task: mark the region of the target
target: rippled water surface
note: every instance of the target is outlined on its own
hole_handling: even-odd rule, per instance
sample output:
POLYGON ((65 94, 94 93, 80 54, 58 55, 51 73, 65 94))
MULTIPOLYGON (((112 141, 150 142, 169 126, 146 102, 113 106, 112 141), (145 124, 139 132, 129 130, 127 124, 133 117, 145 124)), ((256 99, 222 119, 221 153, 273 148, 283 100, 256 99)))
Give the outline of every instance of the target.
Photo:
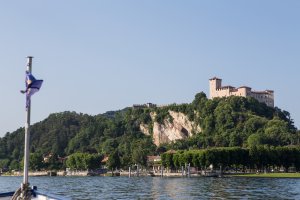
MULTIPOLYGON (((134 177, 130 178, 126 177, 30 177, 30 184, 38 186, 39 190, 48 192, 53 194, 66 196, 71 198, 80 200, 87 199, 184 199, 188 200, 193 199, 300 199, 300 179, 282 179, 260 178, 200 178, 184 178, 134 177)), ((0 192, 12 191, 19 187, 23 177, 0 177, 0 192)))

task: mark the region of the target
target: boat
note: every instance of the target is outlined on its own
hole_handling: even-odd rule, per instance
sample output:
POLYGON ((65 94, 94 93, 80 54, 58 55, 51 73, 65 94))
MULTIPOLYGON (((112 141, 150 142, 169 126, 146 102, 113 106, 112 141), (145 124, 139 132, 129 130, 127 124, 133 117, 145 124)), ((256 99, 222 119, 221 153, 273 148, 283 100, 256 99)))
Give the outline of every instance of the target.
POLYGON ((25 81, 26 89, 21 91, 21 93, 26 94, 26 113, 25 134, 24 157, 24 169, 23 182, 21 183, 21 187, 14 192, 0 193, 0 200, 9 200, 7 199, 16 200, 63 200, 67 199, 67 198, 38 192, 36 186, 30 187, 28 180, 29 158, 29 154, 30 128, 30 124, 31 102, 31 96, 38 91, 42 87, 43 80, 37 80, 32 74, 32 61, 33 57, 28 55, 27 59, 26 76, 25 81))
MULTIPOLYGON (((31 195, 28 197, 22 199, 41 200, 70 200, 70 198, 63 197, 51 194, 46 194, 48 193, 38 191, 36 186, 33 186, 31 190, 30 191, 31 195)), ((17 200, 18 198, 18 196, 14 194, 17 192, 7 192, 5 193, 0 193, 0 200, 17 200)))

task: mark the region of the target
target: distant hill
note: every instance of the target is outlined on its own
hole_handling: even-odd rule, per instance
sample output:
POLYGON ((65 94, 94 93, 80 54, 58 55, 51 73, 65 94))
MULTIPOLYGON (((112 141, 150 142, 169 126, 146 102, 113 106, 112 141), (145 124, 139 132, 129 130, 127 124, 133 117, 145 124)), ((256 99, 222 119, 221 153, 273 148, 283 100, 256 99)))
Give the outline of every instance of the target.
MULTIPOLYGON (((109 155, 116 151, 122 165, 140 162, 148 155, 163 152, 169 149, 198 149, 202 148, 235 146, 246 147, 258 145, 270 145, 274 146, 299 145, 299 132, 294 126, 289 113, 278 108, 272 108, 265 105, 252 98, 235 97, 208 99, 202 91, 196 95, 193 103, 150 108, 128 108, 118 111, 111 111, 94 116, 72 112, 66 112, 50 114, 47 118, 31 126, 31 152, 46 156, 50 153, 63 157, 76 152, 97 153, 109 155)), ((0 138, 0 167, 4 164, 22 161, 24 141, 24 128, 19 129, 0 138)))
POLYGON ((252 145, 261 145, 282 146, 299 144, 299 132, 295 127, 289 112, 283 111, 279 108, 272 108, 263 103, 259 103, 256 99, 249 97, 248 98, 233 96, 221 98, 208 99, 202 91, 196 95, 194 100, 191 104, 173 105, 151 109, 144 109, 144 113, 138 113, 142 111, 133 111, 136 115, 140 115, 144 119, 148 119, 148 121, 141 123, 140 128, 144 133, 152 136, 156 145, 162 145, 169 149, 187 149, 196 148, 194 149, 213 147, 232 147, 237 146, 244 147, 248 147, 252 145), (145 112, 150 113, 148 117, 144 116, 145 112))

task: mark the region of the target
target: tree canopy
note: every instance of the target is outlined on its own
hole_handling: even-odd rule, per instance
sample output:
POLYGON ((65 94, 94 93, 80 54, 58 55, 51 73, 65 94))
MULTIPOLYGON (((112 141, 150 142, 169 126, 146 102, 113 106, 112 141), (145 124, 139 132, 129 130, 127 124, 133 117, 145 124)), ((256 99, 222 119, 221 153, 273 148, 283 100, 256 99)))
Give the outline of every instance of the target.
MULTIPOLYGON (((208 99, 205 93, 201 92, 195 95, 195 99, 190 104, 171 105, 162 107, 144 108, 128 108, 118 111, 113 111, 93 116, 85 114, 72 112, 66 112, 50 114, 46 119, 31 126, 31 139, 30 150, 32 154, 32 169, 63 167, 65 165, 59 165, 53 161, 52 165, 39 165, 37 162, 47 155, 52 154, 57 158, 62 158, 68 156, 74 162, 73 155, 79 157, 78 153, 111 157, 110 163, 112 167, 126 167, 136 164, 146 165, 147 155, 160 154, 170 149, 179 150, 187 150, 204 149, 214 147, 229 147, 254 148, 261 145, 276 146, 300 145, 300 133, 295 127, 289 113, 278 108, 271 108, 253 98, 233 97, 208 99), (166 118, 171 123, 173 119, 169 111, 184 113, 188 119, 201 127, 202 132, 196 132, 190 137, 184 140, 178 140, 168 144, 163 144, 158 147, 154 146, 152 135, 154 122, 163 123, 166 118), (147 125, 150 135, 143 134, 140 129, 141 124, 147 125)), ((0 168, 19 169, 23 158, 24 140, 24 127, 19 129, 0 138, 0 168)), ((174 163, 167 161, 166 165, 175 166, 185 158, 173 155, 174 163)), ((73 163, 69 165, 77 169, 83 167, 73 163)), ((202 154, 198 154, 200 160, 202 154)))

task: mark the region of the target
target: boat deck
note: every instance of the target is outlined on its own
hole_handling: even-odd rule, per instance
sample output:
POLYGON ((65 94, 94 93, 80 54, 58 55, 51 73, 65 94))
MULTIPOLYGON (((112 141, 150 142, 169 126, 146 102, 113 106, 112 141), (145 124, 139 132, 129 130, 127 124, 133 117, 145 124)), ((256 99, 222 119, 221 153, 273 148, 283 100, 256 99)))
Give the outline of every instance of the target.
MULTIPOLYGON (((69 198, 54 196, 56 195, 42 194, 38 192, 36 192, 36 196, 31 198, 31 200, 69 200, 69 198)), ((11 199, 13 195, 13 193, 5 193, 1 194, 0 192, 0 200, 11 200, 11 199)))
POLYGON ((0 200, 10 200, 12 198, 10 197, 0 197, 0 200))
MULTIPOLYGON (((36 197, 32 197, 31 200, 60 200, 61 198, 60 199, 47 196, 41 195, 37 195, 36 197)), ((0 197, 0 200, 11 200, 12 196, 8 196, 6 197, 0 197)))

